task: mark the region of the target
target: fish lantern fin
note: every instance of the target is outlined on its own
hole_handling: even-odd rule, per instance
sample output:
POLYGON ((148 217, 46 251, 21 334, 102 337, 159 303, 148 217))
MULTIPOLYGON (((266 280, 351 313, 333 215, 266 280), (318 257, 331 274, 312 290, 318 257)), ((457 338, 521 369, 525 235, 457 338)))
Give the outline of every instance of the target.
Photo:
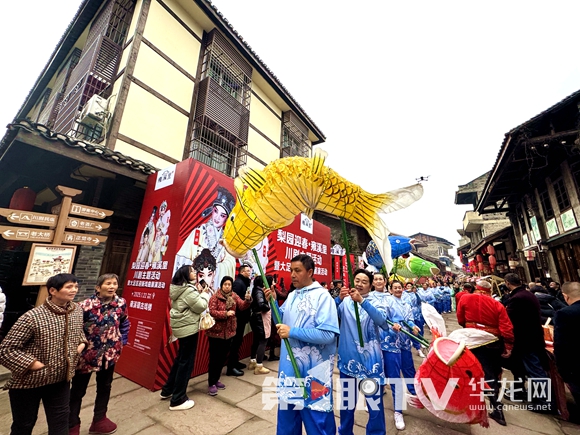
POLYGON ((325 151, 320 148, 316 148, 313 153, 313 157, 312 172, 315 174, 319 175, 322 171, 324 167, 325 162, 327 155, 328 155, 326 151, 325 151))
POLYGON ((260 190, 266 183, 265 179, 260 172, 250 168, 245 167, 239 170, 239 178, 251 188, 255 191, 260 190))
POLYGON ((467 344, 464 341, 458 342, 447 337, 441 337, 436 339, 433 345, 433 348, 438 358, 445 364, 450 367, 453 366, 463 353, 467 344))

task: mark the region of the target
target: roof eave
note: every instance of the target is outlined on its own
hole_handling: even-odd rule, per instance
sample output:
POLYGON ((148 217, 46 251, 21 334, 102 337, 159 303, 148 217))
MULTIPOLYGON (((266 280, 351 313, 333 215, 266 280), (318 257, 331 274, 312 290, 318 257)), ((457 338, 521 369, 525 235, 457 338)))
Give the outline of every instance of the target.
POLYGON ((486 182, 480 199, 475 208, 475 211, 482 213, 486 206, 488 206, 487 202, 492 189, 497 181, 496 177, 499 177, 503 168, 504 159, 508 154, 508 150, 512 141, 512 134, 515 131, 513 130, 506 134, 503 143, 491 173, 486 182))
POLYGON ((212 21, 218 29, 227 35, 238 51, 240 51, 260 73, 268 83, 273 88, 278 92, 281 97, 296 114, 299 115, 318 139, 312 142, 312 145, 317 145, 326 141, 326 137, 318 127, 289 93, 279 80, 267 67, 264 63, 250 47, 242 40, 240 36, 218 11, 214 5, 208 0, 193 0, 212 21))
POLYGON ((13 120, 25 118, 28 113, 34 105, 48 84, 55 73, 66 57, 78 38, 104 2, 106 0, 83 0, 77 12, 55 48, 47 63, 13 120))

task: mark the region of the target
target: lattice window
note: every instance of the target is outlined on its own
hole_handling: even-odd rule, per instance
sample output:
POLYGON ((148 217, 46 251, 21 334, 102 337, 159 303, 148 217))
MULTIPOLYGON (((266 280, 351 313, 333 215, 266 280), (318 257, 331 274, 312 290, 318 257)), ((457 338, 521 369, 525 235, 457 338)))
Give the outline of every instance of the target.
POLYGON ((194 129, 191 150, 191 157, 231 177, 236 177, 239 169, 246 164, 246 145, 230 134, 225 129, 221 129, 217 124, 206 121, 205 125, 201 122, 196 122, 194 129))
POLYGON ((114 5, 107 30, 105 36, 109 37, 116 45, 123 45, 125 41, 129 28, 135 5, 135 0, 117 0, 114 5))
POLYGON ((545 191, 539 193, 540 201, 544 215, 545 220, 548 220, 554 217, 554 212, 551 201, 550 200, 549 194, 547 190, 543 190, 545 191))
POLYGON ((202 68, 202 80, 209 76, 216 81, 228 94, 245 108, 249 109, 251 90, 251 79, 240 67, 222 48, 216 41, 216 38, 212 38, 210 43, 207 46, 204 54, 202 68))
POLYGON ((76 118, 88 100, 95 94, 107 98, 111 95, 113 82, 116 76, 121 56, 122 47, 126 38, 132 17, 135 4, 135 0, 110 0, 91 24, 85 47, 77 65, 72 72, 62 99, 59 105, 54 127, 55 130, 67 134, 86 134, 78 131, 76 118))
POLYGON ((571 206, 568 194, 563 178, 559 178, 559 179, 555 181, 553 185, 555 193, 558 206, 561 213, 567 209, 571 206))
POLYGON ((310 156, 311 148, 308 138, 308 130, 306 127, 293 112, 289 111, 283 114, 282 136, 281 157, 288 157, 293 156, 308 157, 310 156))

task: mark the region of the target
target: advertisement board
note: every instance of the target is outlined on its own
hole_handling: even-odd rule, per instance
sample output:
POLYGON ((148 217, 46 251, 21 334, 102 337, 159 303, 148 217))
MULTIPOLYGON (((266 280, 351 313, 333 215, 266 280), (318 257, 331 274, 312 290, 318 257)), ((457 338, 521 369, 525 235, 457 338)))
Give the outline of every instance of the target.
MULTIPOLYGON (((199 281, 203 279, 215 292, 224 276, 235 277, 240 263, 250 263, 256 275, 258 268, 252 255, 241 259, 234 259, 219 242, 223 233, 223 228, 235 203, 234 180, 190 158, 154 174, 149 179, 123 294, 128 304, 131 324, 128 342, 116 367, 118 373, 145 387, 153 390, 161 388, 167 378, 178 349, 178 342, 171 340, 169 287, 173 273, 183 265, 192 265, 199 281)), ((291 258, 299 253, 310 254, 315 262, 315 278, 320 281, 329 281, 331 272, 330 253, 330 229, 300 214, 290 226, 273 232, 256 248, 262 265, 267 274, 275 275, 278 283, 288 289, 291 284, 289 266, 291 258)), ((201 331, 192 375, 197 376, 208 371, 208 343, 205 332, 201 331)), ((240 352, 241 357, 249 355, 252 336, 247 334, 240 352)))

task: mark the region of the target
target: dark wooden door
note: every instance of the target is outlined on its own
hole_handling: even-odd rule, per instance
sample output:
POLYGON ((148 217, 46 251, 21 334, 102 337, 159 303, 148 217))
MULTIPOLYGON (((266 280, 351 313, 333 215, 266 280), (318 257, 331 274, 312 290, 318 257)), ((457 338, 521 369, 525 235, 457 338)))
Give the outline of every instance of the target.
POLYGON ((560 278, 560 281, 563 282, 572 281, 573 272, 570 261, 566 245, 563 245, 555 248, 554 249, 556 256, 556 264, 560 278))
POLYGON ((100 273, 114 273, 118 275, 120 279, 118 295, 122 295, 122 287, 124 286, 128 269, 132 247, 133 246, 134 236, 125 234, 119 234, 113 233, 109 235, 100 273))

